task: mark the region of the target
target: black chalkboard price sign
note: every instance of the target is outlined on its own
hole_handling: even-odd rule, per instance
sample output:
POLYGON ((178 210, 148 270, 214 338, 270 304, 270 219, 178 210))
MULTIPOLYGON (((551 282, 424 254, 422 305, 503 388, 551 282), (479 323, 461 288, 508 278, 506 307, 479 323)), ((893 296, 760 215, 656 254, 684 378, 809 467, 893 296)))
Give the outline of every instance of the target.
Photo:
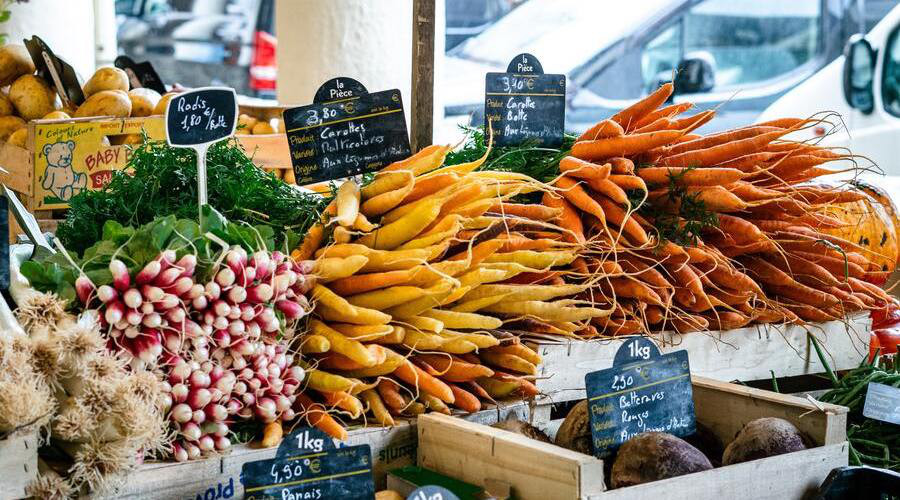
POLYGON ((695 420, 689 364, 687 351, 683 350, 661 355, 655 343, 643 337, 636 337, 626 341, 617 351, 612 368, 589 373, 585 377, 594 453, 597 458, 608 458, 628 439, 643 432, 652 431, 666 432, 678 436, 686 436, 695 433, 695 420))
POLYGON ((297 183, 302 184, 335 179, 375 171, 395 161, 407 158, 411 153, 400 91, 396 89, 369 93, 361 83, 351 78, 339 77, 326 82, 318 89, 313 104, 284 110, 283 117, 297 183))
POLYGON ((150 89, 155 91, 162 95, 166 93, 167 91, 164 83, 150 62, 146 61, 138 63, 129 57, 123 55, 117 57, 114 62, 115 66, 125 71, 128 75, 131 82, 131 88, 141 87, 150 89))
POLYGON ((558 146, 562 144, 564 135, 566 76, 561 74, 545 74, 539 61, 532 54, 524 53, 515 57, 509 65, 506 73, 487 73, 485 88, 485 129, 491 128, 495 144, 499 146, 512 146, 528 143, 543 146, 558 146))
POLYGON ((286 500, 325 499, 372 500, 375 493, 369 444, 365 445, 336 448, 331 438, 317 429, 303 427, 296 430, 284 438, 278 449, 276 458, 246 463, 242 466, 241 476, 245 500, 256 500, 273 498, 286 500))
POLYGON ((77 106, 83 103, 85 99, 80 81, 74 68, 58 56, 56 56, 50 48, 42 39, 35 35, 30 39, 25 39, 23 42, 35 66, 37 75, 54 85, 64 105, 70 104, 77 106))
POLYGON ((210 145, 234 134, 237 121, 238 111, 235 89, 220 87, 205 87, 182 93, 170 99, 165 112, 166 131, 168 144, 175 147, 185 147, 194 149, 197 153, 198 205, 201 209, 208 201, 206 167, 206 153, 210 145))

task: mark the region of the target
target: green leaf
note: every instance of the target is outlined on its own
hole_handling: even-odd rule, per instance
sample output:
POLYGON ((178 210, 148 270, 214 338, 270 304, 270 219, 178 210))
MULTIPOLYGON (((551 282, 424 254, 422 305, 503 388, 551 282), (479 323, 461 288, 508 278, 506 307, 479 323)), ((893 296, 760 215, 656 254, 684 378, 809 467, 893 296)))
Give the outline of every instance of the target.
POLYGON ((103 268, 91 270, 89 271, 85 270, 85 274, 91 281, 96 286, 108 285, 113 282, 112 275, 108 267, 103 268))
POLYGON ((201 228, 201 233, 211 232, 220 236, 226 234, 226 227, 228 223, 227 219, 219 212, 209 205, 203 205, 201 212, 201 217, 202 221, 201 228))
POLYGON ((168 242, 174 230, 176 219, 174 215, 170 215, 166 217, 158 219, 151 224, 150 233, 151 231, 153 245, 158 251, 166 248, 168 242))
POLYGON ((105 240, 110 240, 120 245, 125 243, 134 233, 134 228, 130 227, 124 227, 118 222, 112 220, 108 220, 103 224, 102 239, 105 240))
POLYGON ((9 21, 11 15, 11 11, 7 10, 3 10, 5 11, 0 12, 0 23, 9 21))
POLYGON ((109 240, 102 240, 85 251, 83 258, 83 262, 92 267, 100 266, 104 267, 108 265, 113 256, 120 247, 119 243, 109 240))
POLYGON ((154 245, 153 237, 149 231, 141 230, 136 232, 126 247, 127 254, 133 259, 134 263, 139 269, 158 256, 160 252, 160 248, 154 245))
POLYGON ((289 254, 293 249, 298 247, 302 241, 303 236, 297 233, 290 228, 288 228, 285 234, 285 245, 286 247, 284 253, 289 254))

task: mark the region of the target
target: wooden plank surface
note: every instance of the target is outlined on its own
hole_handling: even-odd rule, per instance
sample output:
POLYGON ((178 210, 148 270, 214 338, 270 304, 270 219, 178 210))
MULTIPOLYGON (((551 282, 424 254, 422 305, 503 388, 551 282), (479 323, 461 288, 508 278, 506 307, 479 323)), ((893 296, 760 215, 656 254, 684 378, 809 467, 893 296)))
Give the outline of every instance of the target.
POLYGON ((37 462, 37 431, 22 430, 0 440, 0 500, 15 499, 26 497, 25 490, 26 486, 37 477, 37 462))
MULTIPOLYGON (((769 379, 772 369, 777 377, 782 377, 825 372, 808 338, 808 334, 814 335, 825 351, 831 367, 835 369, 849 369, 857 366, 868 351, 868 339, 871 323, 867 314, 854 316, 846 320, 806 325, 760 325, 722 332, 696 332, 683 335, 671 332, 661 333, 655 338, 663 353, 685 349, 689 350, 691 370, 694 374, 725 381, 769 379)), ((546 340, 528 342, 543 356, 536 384, 546 400, 559 402, 585 398, 584 378, 587 373, 611 367, 617 349, 628 337, 607 340, 550 342, 546 340)))
POLYGON ((418 430, 419 446, 418 465, 464 481, 483 486, 487 480, 498 480, 510 484, 515 497, 524 500, 572 499, 588 493, 603 492, 603 462, 592 457, 528 438, 522 435, 476 424, 439 414, 419 415, 418 430))
POLYGON ((0 144, 0 165, 6 172, 0 171, 0 182, 18 193, 22 193, 20 200, 24 203, 25 199, 33 195, 33 176, 34 176, 32 159, 29 150, 4 142, 0 144))
MULTIPOLYGON (((155 462, 145 464, 127 478, 123 487, 105 496, 95 498, 114 499, 132 499, 155 498, 177 499, 214 498, 243 498, 243 487, 239 480, 243 463, 273 458, 278 448, 257 449, 247 445, 238 445, 227 455, 182 463, 170 462, 155 462)), ((384 488, 387 470, 416 463, 417 441, 415 421, 399 421, 393 428, 369 427, 350 430, 348 439, 342 446, 368 444, 371 448, 376 488, 384 488)), ((465 417, 469 420, 489 425, 513 415, 520 419, 527 420, 530 414, 530 407, 524 401, 499 405, 465 417)))
POLYGON ((435 0, 415 0, 412 4, 413 11, 412 62, 411 90, 412 98, 410 109, 411 136, 410 141, 412 151, 416 152, 433 143, 434 88, 435 42, 435 0))

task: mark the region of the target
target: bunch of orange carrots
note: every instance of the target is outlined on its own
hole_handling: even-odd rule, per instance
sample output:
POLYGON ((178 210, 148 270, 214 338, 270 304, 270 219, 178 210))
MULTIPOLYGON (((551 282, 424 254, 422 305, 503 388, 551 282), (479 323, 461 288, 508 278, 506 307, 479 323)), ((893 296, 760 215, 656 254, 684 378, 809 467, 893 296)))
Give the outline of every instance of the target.
POLYGON ((573 263, 583 246, 567 242, 555 221, 562 211, 548 207, 508 203, 511 198, 526 193, 552 189, 524 175, 478 170, 485 158, 462 165, 442 166, 449 146, 432 146, 403 161, 388 166, 361 188, 352 180, 341 184, 332 203, 292 257, 298 260, 310 259, 318 283, 311 293, 316 306, 307 331, 299 340, 308 372, 304 404, 309 422, 340 438, 345 434, 338 418, 371 419, 383 425, 392 425, 395 417, 410 416, 429 410, 450 413, 452 407, 467 413, 481 410, 482 401, 537 395, 533 381, 541 357, 502 327, 525 329, 541 325, 546 331, 572 335, 583 323, 612 312, 575 297, 589 288, 588 284, 567 284, 562 277, 535 284, 535 277, 573 263))
POLYGON ((684 331, 734 329, 755 322, 825 321, 842 318, 849 312, 877 308, 890 299, 881 289, 863 280, 879 270, 868 251, 851 242, 819 232, 843 223, 819 211, 823 205, 852 202, 866 196, 858 191, 802 184, 820 176, 839 172, 822 167, 826 162, 852 158, 817 145, 786 140, 787 134, 822 122, 814 119, 783 119, 704 136, 692 132, 713 118, 715 111, 705 111, 686 118, 677 117, 692 106, 684 103, 664 106, 673 89, 666 84, 645 99, 599 123, 579 137, 568 156, 559 163, 560 176, 554 183, 557 192, 545 194, 544 204, 563 208, 562 223, 586 249, 573 265, 586 279, 605 274, 592 289, 591 298, 616 304, 612 315, 595 319, 581 334, 617 335, 667 330, 684 331), (643 202, 655 207, 654 213, 679 214, 684 203, 713 215, 715 223, 706 226, 693 244, 681 245, 661 238, 656 221, 634 213, 643 202))

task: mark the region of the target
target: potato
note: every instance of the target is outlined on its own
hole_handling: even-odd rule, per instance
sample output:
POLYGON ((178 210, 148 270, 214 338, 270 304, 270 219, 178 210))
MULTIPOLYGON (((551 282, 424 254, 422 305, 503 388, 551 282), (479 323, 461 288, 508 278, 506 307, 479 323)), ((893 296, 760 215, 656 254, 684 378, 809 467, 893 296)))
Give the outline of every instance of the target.
POLYGON ((283 169, 283 175, 282 179, 285 183, 294 185, 296 182, 295 174, 293 168, 283 169))
POLYGON ((27 127, 23 127, 18 129, 9 136, 7 140, 8 143, 25 149, 27 137, 27 127))
POLYGON ((238 121, 237 125, 239 128, 242 127, 249 132, 258 122, 260 121, 256 118, 243 113, 238 116, 238 121))
POLYGON ((136 145, 142 143, 142 139, 141 134, 127 134, 123 135, 110 136, 109 141, 111 145, 136 145))
POLYGON ((526 422, 517 419, 510 415, 510 417, 492 425, 492 427, 504 430, 525 436, 532 439, 546 443, 552 443, 549 437, 542 431, 536 427, 526 422))
POLYGON ((563 422, 558 429, 555 440, 556 445, 575 451, 589 455, 593 455, 593 444, 590 427, 590 421, 588 411, 588 405, 586 400, 582 400, 573 407, 571 409, 563 422))
POLYGON ((102 67, 96 71, 83 87, 84 97, 89 97, 99 92, 106 90, 120 90, 126 93, 129 89, 129 79, 125 71, 115 67, 102 67))
POLYGON ((382 490, 377 492, 376 491, 375 500, 404 500, 406 497, 400 494, 393 490, 382 490))
POLYGON ((0 116, 8 116, 13 114, 15 110, 11 101, 7 95, 0 92, 0 116))
POLYGON ((74 118, 85 117, 102 116, 125 117, 130 116, 132 104, 127 93, 120 90, 103 90, 92 95, 75 111, 74 118))
POLYGON ((0 118, 0 140, 6 141, 14 132, 20 129, 26 128, 26 123, 22 118, 14 116, 4 116, 0 118))
POLYGON ((63 111, 58 110, 56 111, 52 111, 41 118, 47 120, 52 119, 60 120, 58 119, 71 119, 71 116, 67 113, 63 111))
POLYGON ((161 115, 165 114, 166 108, 169 101, 174 96, 178 94, 178 92, 170 92, 163 95, 157 103, 153 111, 153 115, 161 115))
POLYGON ((279 117, 274 120, 274 122, 273 129, 274 127, 276 133, 283 133, 284 131, 284 126, 283 119, 279 117))
POLYGON ((705 455, 685 441, 670 434, 659 432, 644 432, 628 440, 619 448, 611 470, 611 484, 613 488, 625 487, 712 469, 712 465, 705 455))
POLYGON ((265 121, 260 121, 252 127, 252 134, 255 135, 274 134, 275 130, 274 129, 269 122, 265 121))
POLYGON ((23 45, 9 44, 0 47, 0 87, 9 85, 21 76, 27 74, 31 74, 35 72, 35 68, 32 60, 26 48, 23 45))
POLYGON ((144 88, 136 88, 129 91, 128 95, 132 105, 131 116, 136 117, 142 117, 152 115, 155 108, 161 98, 160 94, 152 89, 144 88))
POLYGON ((746 424, 738 433, 733 441, 725 449, 722 461, 724 465, 734 464, 806 449, 813 444, 810 439, 800 432, 791 422, 783 419, 770 417, 757 419, 746 424))
POLYGON ((27 121, 40 118, 56 109, 57 95, 43 79, 34 75, 28 74, 19 77, 11 86, 9 90, 9 98, 12 102, 18 114, 27 121))

